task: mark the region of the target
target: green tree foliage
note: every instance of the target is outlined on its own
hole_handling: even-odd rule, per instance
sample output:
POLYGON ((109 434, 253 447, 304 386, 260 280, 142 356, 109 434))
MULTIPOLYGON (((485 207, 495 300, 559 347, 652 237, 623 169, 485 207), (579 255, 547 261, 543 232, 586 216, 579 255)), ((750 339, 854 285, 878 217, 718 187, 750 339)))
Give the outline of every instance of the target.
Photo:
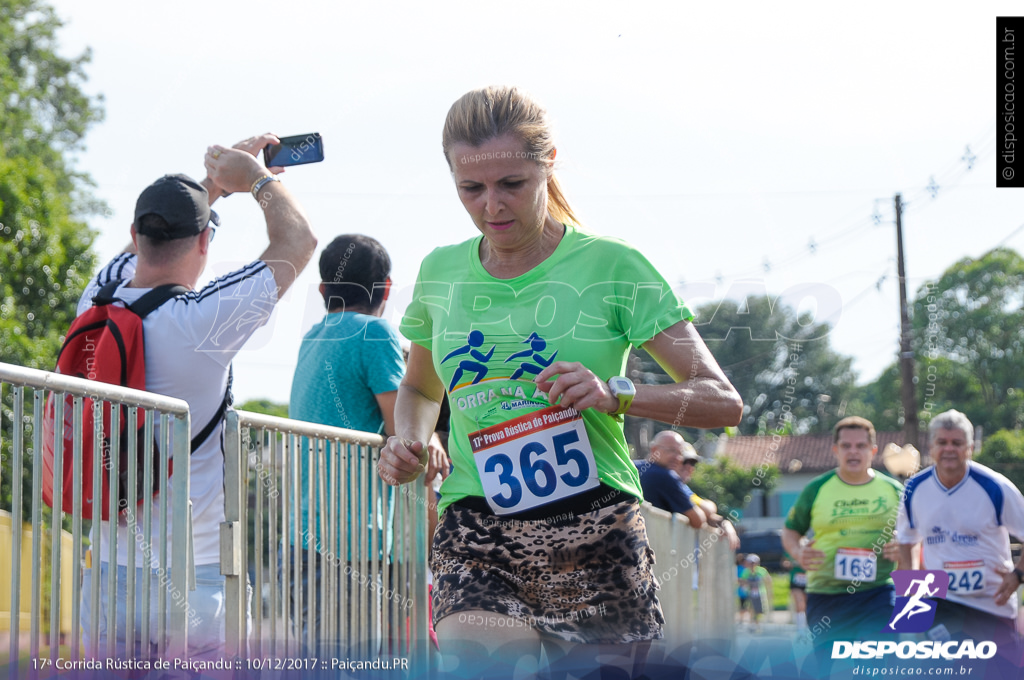
MULTIPOLYGON (((88 96, 82 89, 89 52, 69 60, 59 55, 56 35, 61 23, 52 8, 36 0, 0 0, 0 361, 37 368, 52 369, 64 334, 75 315, 77 302, 96 263, 91 248, 94 235, 83 219, 105 208, 90 195, 91 180, 73 168, 73 154, 80 149, 88 127, 102 119, 101 99, 88 96)), ((1 404, 3 428, 0 438, 5 463, 10 462, 11 423, 16 420, 10 390, 6 390, 1 404)), ((11 474, 4 474, 0 483, 0 506, 11 508, 11 474)), ((31 500, 31 475, 22 477, 23 509, 27 518, 31 500)), ((31 428, 25 426, 25 470, 30 470, 31 428)), ((27 409, 31 409, 32 399, 28 394, 27 409)))
POLYGON ((81 147, 88 126, 102 119, 101 99, 89 97, 82 89, 89 52, 69 60, 58 55, 56 32, 62 26, 53 9, 35 0, 0 0, 0 141, 0 361, 48 369, 54 365, 61 338, 75 314, 76 303, 95 264, 91 248, 94 235, 82 218, 104 208, 89 195, 90 179, 73 169, 72 154, 81 147))
POLYGON ((235 404, 234 409, 242 411, 246 411, 284 418, 288 418, 288 404, 277 403, 267 399, 252 399, 240 404, 235 404))
MULTIPOLYGON (((946 270, 939 279, 922 284, 912 305, 913 346, 916 360, 916 394, 922 428, 935 415, 951 408, 959 409, 986 432, 1024 427, 1024 259, 1011 249, 997 248, 978 259, 964 258, 946 270)), ((880 429, 899 429, 903 423, 899 367, 895 362, 873 382, 857 390, 853 404, 880 429)))
POLYGON ((851 358, 838 355, 830 346, 828 324, 813 322, 799 316, 794 309, 768 296, 751 296, 740 302, 726 300, 697 308, 695 323, 717 360, 744 400, 744 416, 739 428, 742 434, 766 433, 799 434, 828 431, 842 415, 846 400, 856 381, 851 358))
POLYGON ((752 468, 744 468, 725 458, 717 458, 710 462, 698 465, 690 483, 691 488, 700 496, 714 501, 718 506, 720 515, 728 516, 732 510, 741 511, 746 503, 746 498, 753 489, 763 489, 766 493, 774 487, 778 479, 779 471, 775 465, 768 465, 752 468))
MULTIPOLYGON (((739 433, 751 435, 760 433, 799 434, 829 431, 833 424, 846 413, 848 397, 852 394, 856 377, 851 367, 853 358, 841 356, 831 348, 829 337, 830 325, 802 318, 794 309, 771 297, 752 295, 741 301, 725 300, 700 306, 695 311, 695 325, 726 375, 742 396, 744 403, 744 415, 739 427, 739 433)), ((631 367, 635 366, 641 382, 659 384, 670 380, 647 353, 640 351, 631 367)))
POLYGON ((1018 430, 1001 430, 983 440, 982 450, 973 457, 979 462, 1004 475, 1020 489, 1024 489, 1024 431, 1018 430))
MULTIPOLYGON (((922 433, 931 417, 951 408, 964 410, 965 405, 978 402, 981 397, 979 383, 972 373, 969 366, 941 356, 933 359, 926 358, 917 363, 916 373, 918 377, 916 391, 922 433)), ((859 388, 851 402, 849 412, 868 418, 879 431, 897 431, 902 428, 904 420, 901 392, 901 378, 898 363, 893 362, 875 381, 859 388)))
POLYGON ((991 432, 1004 428, 1016 429, 1024 425, 1024 319, 1024 259, 1011 249, 997 248, 978 259, 964 258, 945 271, 938 281, 926 283, 919 291, 913 305, 913 349, 920 360, 948 359, 951 363, 946 376, 932 380, 927 370, 918 372, 919 388, 933 386, 932 393, 965 413, 975 422, 991 432))
MULTIPOLYGON (((257 552, 255 543, 256 529, 256 506, 258 502, 258 491, 262 488, 266 489, 267 478, 271 480, 271 488, 276 488, 281 483, 276 471, 267 470, 269 461, 266 457, 267 451, 265 446, 269 439, 259 440, 257 431, 253 429, 250 433, 250 447, 248 453, 250 465, 247 502, 248 506, 247 542, 250 565, 255 563, 257 552), (261 466, 258 470, 256 464, 261 466), (269 478, 264 476, 270 474, 269 478)), ((235 410, 246 411, 288 419, 288 404, 282 404, 266 399, 252 399, 234 406, 235 410)), ((275 536, 267 536, 266 532, 271 530, 268 525, 264 524, 264 542, 259 558, 263 564, 268 565, 274 557, 273 552, 281 541, 281 526, 274 527, 275 536)))
POLYGON ((884 370, 880 376, 870 383, 856 388, 850 402, 849 411, 851 415, 859 415, 870 420, 878 431, 899 431, 902 425, 903 415, 900 388, 900 371, 897 363, 893 363, 884 370))

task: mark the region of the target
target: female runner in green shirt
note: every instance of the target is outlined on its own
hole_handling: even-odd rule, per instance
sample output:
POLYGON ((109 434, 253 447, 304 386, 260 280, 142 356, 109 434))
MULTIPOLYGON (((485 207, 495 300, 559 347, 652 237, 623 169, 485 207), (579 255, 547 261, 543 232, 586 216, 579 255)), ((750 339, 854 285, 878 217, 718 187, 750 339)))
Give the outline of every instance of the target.
POLYGON ((425 452, 445 390, 452 406, 450 448, 454 469, 442 487, 441 517, 433 545, 434 617, 446 669, 471 670, 466 664, 498 664, 497 671, 536 668, 543 643, 553 664, 564 654, 574 662, 617 653, 625 670, 639 675, 650 639, 660 638, 662 619, 638 498, 642 496, 621 430, 622 412, 683 426, 711 428, 737 424, 743 404, 689 321, 691 314, 644 257, 626 244, 583 231, 553 175, 555 148, 543 108, 516 88, 495 87, 469 92, 454 104, 446 120, 442 145, 461 200, 481 235, 463 244, 440 248, 426 258, 401 330, 413 343, 395 414, 397 432, 381 452, 379 475, 390 484, 408 483, 425 471, 430 479, 446 461, 425 452), (632 387, 622 376, 630 345, 643 346, 667 371, 675 383, 632 387))

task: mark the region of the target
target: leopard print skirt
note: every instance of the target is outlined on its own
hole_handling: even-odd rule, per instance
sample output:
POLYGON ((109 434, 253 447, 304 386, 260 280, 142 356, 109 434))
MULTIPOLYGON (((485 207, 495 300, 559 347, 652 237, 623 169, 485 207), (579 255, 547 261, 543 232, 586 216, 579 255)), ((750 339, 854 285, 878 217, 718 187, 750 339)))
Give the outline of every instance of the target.
MULTIPOLYGON (((661 638, 664 618, 655 592, 659 587, 653 573, 654 555, 648 543, 644 521, 636 501, 627 501, 558 521, 505 519, 454 504, 445 509, 434 536, 430 565, 434 576, 433 615, 435 626, 442 618, 468 611, 486 611, 513 617, 515 626, 527 626, 570 643, 627 643, 661 638)), ((505 619, 460 614, 471 624, 478 618, 480 625, 509 624, 505 619)))

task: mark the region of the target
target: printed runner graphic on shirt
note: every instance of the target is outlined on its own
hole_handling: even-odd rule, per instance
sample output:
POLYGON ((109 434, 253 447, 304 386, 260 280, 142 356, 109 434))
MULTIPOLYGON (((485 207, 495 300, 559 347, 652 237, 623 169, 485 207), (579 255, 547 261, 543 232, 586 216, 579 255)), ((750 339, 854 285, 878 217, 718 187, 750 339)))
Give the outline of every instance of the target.
POLYGON ((908 633, 918 633, 927 631, 934 622, 936 603, 931 598, 946 599, 948 584, 946 572, 939 570, 896 570, 891 573, 897 597, 892 618, 883 630, 887 632, 908 633))
POLYGON ((524 340, 520 337, 485 335, 481 330, 473 330, 441 359, 439 363, 441 377, 447 381, 449 397, 458 412, 474 410, 474 418, 484 420, 500 411, 530 410, 549 406, 548 397, 530 378, 538 375, 555 361, 559 350, 550 348, 547 340, 534 331, 524 340), (529 345, 529 349, 520 349, 523 344, 529 345))
POLYGON ((533 509, 599 487, 600 483, 594 449, 582 415, 574 409, 550 404, 547 394, 532 379, 556 361, 560 349, 537 332, 531 332, 528 337, 488 333, 476 329, 454 339, 439 362, 439 373, 447 386, 453 414, 470 418, 474 425, 464 437, 481 483, 483 494, 492 510, 499 515, 509 515, 533 509))
POLYGON ((467 344, 450 352, 442 359, 441 364, 455 357, 468 354, 470 358, 459 361, 458 366, 448 386, 448 392, 453 391, 466 371, 474 372, 475 376, 470 384, 478 384, 487 374, 489 369, 486 365, 492 357, 496 346, 492 345, 489 351, 485 353, 478 350, 485 342, 485 335, 477 329, 469 333, 467 337, 467 344))
POLYGON ((520 378, 526 372, 534 375, 538 375, 553 362, 558 352, 557 350, 546 358, 541 354, 547 346, 547 342, 534 331, 524 343, 530 343, 530 349, 515 353, 505 359, 505 363, 521 358, 530 357, 536 364, 527 361, 520 363, 519 368, 512 374, 511 379, 515 380, 520 378))

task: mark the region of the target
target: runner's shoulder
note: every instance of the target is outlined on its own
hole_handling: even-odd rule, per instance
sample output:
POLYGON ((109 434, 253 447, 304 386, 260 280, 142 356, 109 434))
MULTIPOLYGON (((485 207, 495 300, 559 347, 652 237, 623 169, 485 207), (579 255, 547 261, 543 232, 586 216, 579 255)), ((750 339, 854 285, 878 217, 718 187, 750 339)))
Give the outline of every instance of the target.
POLYGON ((423 258, 421 265, 421 272, 425 273, 438 274, 444 273, 456 263, 467 262, 472 255, 474 249, 478 249, 482 236, 477 236, 459 243, 440 246, 436 247, 423 258))
POLYGON ((875 483, 881 485, 889 487, 898 495, 903 492, 904 486, 897 480, 889 476, 876 471, 875 478, 875 483))
POLYGON ((837 476, 837 470, 831 470, 811 480, 800 493, 797 501, 790 510, 786 518, 785 527, 803 534, 809 527, 813 507, 826 484, 837 476))
POLYGON ((803 494, 810 494, 815 497, 821 493, 822 491, 830 482, 835 483, 840 481, 838 475, 838 469, 833 469, 811 480, 804 489, 803 494))
POLYGON ((987 483, 995 483, 1003 487, 1011 487, 1016 488, 1012 481, 1004 475, 996 471, 989 467, 975 461, 971 460, 968 469, 968 477, 980 485, 984 485, 987 483))

